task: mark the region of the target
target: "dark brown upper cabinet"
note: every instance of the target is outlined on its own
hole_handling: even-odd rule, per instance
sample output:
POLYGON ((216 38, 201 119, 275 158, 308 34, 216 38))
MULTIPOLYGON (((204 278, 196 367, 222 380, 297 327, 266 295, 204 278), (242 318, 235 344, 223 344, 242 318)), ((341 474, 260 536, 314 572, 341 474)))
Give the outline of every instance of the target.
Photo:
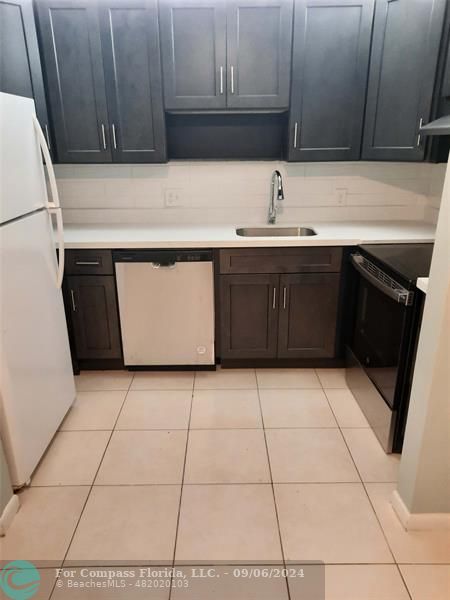
POLYGON ((238 109, 274 109, 287 108, 289 104, 289 95, 291 64, 292 23, 293 11, 292 2, 285 0, 227 0, 227 107, 238 109))
POLYGON ((110 131, 110 139, 112 143, 113 161, 118 162, 132 163, 143 162, 164 162, 166 158, 165 127, 162 100, 162 86, 157 9, 155 1, 144 0, 129 2, 122 0, 105 0, 100 2, 100 20, 104 61, 110 131))
POLYGON ((424 156, 424 139, 419 134, 420 124, 429 121, 445 8, 446 0, 377 0, 376 4, 372 46, 362 155, 363 159, 414 161, 422 160, 424 156))
POLYGON ((159 7, 165 106, 166 109, 222 109, 226 107, 226 13, 224 0, 161 0, 159 7))
POLYGON ((357 160, 360 155, 373 14, 374 0, 296 0, 295 7, 291 101, 288 143, 288 160, 298 161, 357 160))
POLYGON ((48 145, 51 150, 50 129, 44 87, 43 77, 38 45, 32 0, 0 0, 0 91, 7 93, 31 98, 35 100, 36 113, 47 140, 48 145))
POLYGON ((289 102, 293 1, 287 0, 160 0, 160 23, 163 66, 165 109, 184 111, 233 109, 238 110, 278 110, 287 109, 289 102))
POLYGON ((138 0, 132 4, 126 0, 40 0, 38 7, 42 46, 47 75, 50 105, 54 122, 58 158, 60 162, 77 163, 128 162, 164 162, 166 157, 164 116, 162 105, 162 94, 156 0, 138 0))

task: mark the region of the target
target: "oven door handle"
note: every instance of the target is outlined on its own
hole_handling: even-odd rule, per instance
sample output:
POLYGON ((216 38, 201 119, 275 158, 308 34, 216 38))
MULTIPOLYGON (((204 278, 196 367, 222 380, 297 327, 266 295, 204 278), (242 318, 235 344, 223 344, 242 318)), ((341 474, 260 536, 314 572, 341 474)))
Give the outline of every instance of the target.
POLYGON ((409 306, 413 303, 413 292, 409 291, 397 283, 388 276, 386 276, 386 280, 391 281, 397 287, 393 287, 387 283, 381 278, 379 278, 367 269, 365 266, 366 259, 360 254, 355 253, 351 255, 351 261, 356 270, 368 281, 383 293, 397 302, 404 305, 409 306))

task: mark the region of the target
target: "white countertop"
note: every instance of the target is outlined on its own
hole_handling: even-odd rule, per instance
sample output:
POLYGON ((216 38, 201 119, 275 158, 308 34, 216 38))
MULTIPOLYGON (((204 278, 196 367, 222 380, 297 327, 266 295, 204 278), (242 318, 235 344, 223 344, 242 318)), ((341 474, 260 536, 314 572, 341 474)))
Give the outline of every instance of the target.
POLYGON ((416 285, 418 289, 419 289, 426 294, 428 289, 428 285, 429 279, 428 277, 421 277, 417 279, 416 285))
MULTIPOLYGON (((241 237, 236 234, 234 224, 222 225, 159 225, 117 224, 100 225, 96 224, 66 224, 64 230, 65 247, 70 249, 121 248, 191 248, 260 247, 333 246, 350 246, 368 243, 434 242, 435 226, 426 222, 404 221, 375 221, 371 222, 310 222, 300 224, 316 229, 317 235, 306 237, 241 237)), ((278 223, 277 226, 288 226, 288 223, 278 223)), ((236 226, 246 226, 243 222, 236 226)))

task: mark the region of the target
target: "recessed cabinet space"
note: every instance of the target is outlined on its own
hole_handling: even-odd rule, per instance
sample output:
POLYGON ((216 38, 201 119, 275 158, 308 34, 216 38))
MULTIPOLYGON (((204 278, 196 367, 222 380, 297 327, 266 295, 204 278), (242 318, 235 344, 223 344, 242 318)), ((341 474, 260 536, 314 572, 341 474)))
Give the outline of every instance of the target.
POLYGON ((292 0, 161 0, 159 9, 164 80, 165 109, 170 110, 212 110, 233 109, 274 110, 287 109, 289 102, 291 59, 292 17, 293 9, 292 0))
POLYGON ((336 354, 336 337, 341 274, 342 248, 320 248, 221 250, 220 255, 220 316, 221 360, 242 359, 333 359, 336 354))
POLYGON ((66 251, 65 269, 67 274, 64 281, 64 290, 66 310, 73 357, 76 361, 116 359, 122 359, 122 353, 116 285, 111 253, 110 251, 102 251, 87 250, 83 251, 66 251))
POLYGON ((419 161, 424 158, 425 140, 419 133, 420 125, 429 121, 446 4, 446 0, 377 0, 375 10, 364 134, 362 152, 362 159, 419 161))
POLYGON ((0 0, 0 91, 7 93, 34 99, 37 116, 47 140, 50 151, 52 147, 49 121, 46 102, 43 77, 34 17, 32 0, 0 0))
POLYGON ((291 101, 288 143, 288 160, 298 161, 319 160, 354 160, 359 159, 362 133, 373 14, 374 0, 296 0, 295 7, 291 101))
POLYGON ((42 48, 48 83, 48 91, 55 131, 58 158, 60 162, 102 163, 107 162, 164 162, 166 158, 165 138, 156 0, 137 0, 131 4, 124 0, 39 0, 38 8, 42 48))

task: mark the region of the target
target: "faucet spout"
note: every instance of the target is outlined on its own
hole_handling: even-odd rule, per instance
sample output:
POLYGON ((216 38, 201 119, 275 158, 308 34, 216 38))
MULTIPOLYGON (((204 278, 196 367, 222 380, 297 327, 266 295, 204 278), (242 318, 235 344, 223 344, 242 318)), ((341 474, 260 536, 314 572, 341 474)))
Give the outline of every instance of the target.
POLYGON ((274 170, 272 174, 271 180, 270 197, 268 217, 268 224, 275 224, 277 216, 278 202, 284 199, 284 193, 281 174, 278 170, 274 170))

